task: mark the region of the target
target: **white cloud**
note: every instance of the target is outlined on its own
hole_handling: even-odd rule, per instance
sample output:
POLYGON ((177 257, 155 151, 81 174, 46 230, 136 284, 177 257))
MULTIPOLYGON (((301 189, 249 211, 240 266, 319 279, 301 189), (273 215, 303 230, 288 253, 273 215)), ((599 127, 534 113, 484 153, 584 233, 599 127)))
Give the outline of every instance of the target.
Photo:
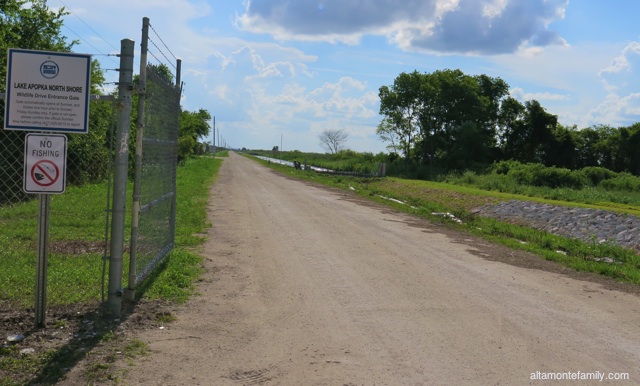
POLYGON ((633 93, 623 97, 613 94, 608 94, 599 106, 598 106, 591 112, 590 117, 592 121, 606 124, 614 126, 625 126, 640 121, 640 93, 633 93))
POLYGON ((406 50, 454 54, 494 54, 514 52, 523 47, 530 47, 554 45, 565 45, 566 41, 548 27, 551 23, 564 17, 564 12, 569 0, 408 0, 401 3, 394 0, 326 0, 320 8, 313 2, 294 2, 287 0, 276 0, 268 2, 247 1, 245 13, 237 17, 237 25, 247 31, 270 35, 279 40, 322 41, 334 43, 357 44, 364 34, 388 36, 391 41, 406 50))
MULTIPOLYGON (((608 92, 623 92, 631 84, 637 85, 636 81, 632 83, 634 77, 633 73, 640 68, 640 42, 633 41, 626 45, 620 54, 612 60, 610 65, 599 71, 598 75, 601 79, 604 87, 608 92)), ((628 93, 633 90, 627 90, 628 93)))
POLYGON ((630 43, 623 49, 621 54, 617 57, 612 60, 611 65, 601 70, 600 75, 603 75, 609 73, 618 73, 624 71, 631 71, 630 56, 640 55, 640 42, 634 42, 636 41, 630 43))
MULTIPOLYGON (((217 123, 233 145, 268 146, 279 145, 280 133, 285 135, 285 148, 318 150, 317 134, 327 128, 344 128, 350 135, 349 147, 365 150, 385 147, 375 137, 375 127, 379 122, 377 89, 383 84, 389 84, 401 71, 432 71, 443 68, 459 68, 469 74, 486 74, 504 79, 511 85, 511 94, 521 100, 538 99, 550 113, 558 115, 562 124, 585 126, 598 123, 624 126, 639 121, 640 44, 633 33, 619 31, 615 41, 603 32, 598 44, 591 38, 575 39, 574 9, 582 11, 580 3, 563 0, 317 0, 263 0, 216 2, 209 0, 62 0, 97 32, 91 31, 72 14, 67 17, 82 36, 84 44, 76 47, 77 52, 114 53, 114 48, 104 44, 103 37, 118 48, 120 39, 128 37, 136 41, 136 60, 139 56, 140 29, 143 16, 148 16, 163 41, 155 40, 161 48, 164 42, 176 56, 183 59, 184 108, 190 110, 205 108, 218 117, 217 123), (567 19, 561 22, 562 36, 554 30, 569 8, 567 19), (330 42, 338 45, 298 43, 307 42, 330 42)), ((98 56, 106 69, 116 69, 118 58, 98 56)), ((117 73, 112 70, 106 74, 111 82, 117 80, 117 73)), ((603 23, 594 26, 594 35, 598 28, 617 28, 603 23)), ((59 0, 49 0, 50 6, 59 0)))
POLYGON ((608 93, 604 99, 590 113, 590 117, 593 121, 597 121, 616 126, 624 126, 640 121, 640 82, 638 78, 640 67, 640 42, 634 41, 629 43, 621 50, 620 54, 616 56, 611 60, 610 64, 597 73, 602 83, 603 87, 608 93))
MULTIPOLYGON (((307 138, 318 137, 311 130, 332 127, 339 127, 354 131, 353 138, 357 137, 356 131, 370 126, 370 131, 375 132, 375 123, 367 126, 367 122, 377 121, 378 98, 377 93, 370 91, 367 84, 352 77, 345 76, 331 81, 325 81, 314 87, 308 85, 316 81, 306 66, 316 58, 271 44, 246 44, 228 53, 218 52, 209 56, 210 69, 203 82, 215 84, 208 93, 216 98, 215 111, 224 111, 227 126, 233 125, 235 135, 251 143, 261 142, 269 148, 277 143, 271 136, 275 133, 283 133, 289 143, 305 134, 307 138)), ((318 145, 313 141, 309 150, 315 150, 318 145)), ((368 146, 374 145, 367 141, 368 146)))
POLYGON ((568 95, 546 92, 539 92, 529 93, 525 92, 522 88, 516 88, 510 89, 510 95, 515 98, 521 101, 535 100, 542 101, 564 101, 569 99, 568 95))

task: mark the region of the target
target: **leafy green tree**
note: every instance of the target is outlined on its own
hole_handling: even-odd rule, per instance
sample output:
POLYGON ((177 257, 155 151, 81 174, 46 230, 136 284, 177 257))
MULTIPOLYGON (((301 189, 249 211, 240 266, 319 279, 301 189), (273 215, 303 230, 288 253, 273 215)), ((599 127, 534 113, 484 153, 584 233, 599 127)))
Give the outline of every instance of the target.
POLYGON ((640 123, 637 123, 631 126, 618 128, 620 133, 618 147, 619 151, 618 168, 622 171, 631 173, 635 175, 640 175, 640 123))
POLYGON ((518 101, 510 97, 503 100, 498 121, 500 128, 498 135, 502 152, 504 158, 515 160, 525 163, 546 163, 549 151, 555 140, 554 134, 557 124, 557 116, 550 114, 535 100, 528 101, 523 105, 518 101))
POLYGON ((578 137, 574 128, 568 128, 559 124, 557 124, 552 133, 553 137, 547 147, 545 154, 544 164, 547 166, 551 166, 561 168, 574 169, 578 168, 579 153, 577 145, 578 137))
POLYGON ((424 74, 416 72, 399 74, 392 86, 384 86, 379 89, 379 95, 381 102, 380 112, 384 117, 381 132, 387 139, 392 132, 402 145, 405 158, 410 156, 420 163, 447 168, 461 163, 457 159, 460 155, 460 150, 466 147, 466 139, 471 132, 477 140, 476 145, 484 147, 481 151, 470 153, 466 157, 478 155, 479 159, 469 159, 469 163, 488 162, 487 154, 491 154, 496 145, 496 126, 498 122, 500 101, 508 94, 508 85, 503 80, 484 75, 476 76, 465 75, 461 70, 450 70, 446 69, 424 74))
POLYGON ((525 115, 526 109, 524 105, 514 98, 508 96, 501 103, 498 121, 498 130, 497 134, 499 145, 504 160, 509 159, 518 160, 524 154, 527 143, 527 133, 525 129, 525 115))
POLYGON ((624 138, 621 134, 619 129, 606 125, 598 125, 596 128, 600 135, 600 139, 598 148, 601 152, 602 160, 602 166, 613 171, 619 172, 624 170, 623 161, 623 153, 620 145, 624 138))
MULTIPOLYGON (((49 10, 45 0, 0 0, 0 79, 6 79, 7 63, 7 49, 12 48, 43 50, 61 52, 69 52, 78 41, 68 42, 66 37, 60 32, 63 24, 63 17, 69 13, 62 8, 56 12, 49 10)), ((0 91, 5 92, 5 83, 3 80, 0 84, 0 91)))
POLYGON ((191 112, 186 110, 182 111, 179 118, 178 159, 181 161, 195 154, 199 154, 199 145, 198 138, 209 136, 211 116, 209 112, 205 109, 200 109, 196 112, 191 112))
MULTIPOLYGON (((67 179, 69 184, 80 184, 90 182, 97 182, 103 180, 109 172, 111 156, 110 152, 111 130, 115 128, 114 122, 115 116, 113 102, 96 100, 90 102, 89 113, 89 126, 87 134, 74 134, 68 136, 68 146, 67 179)), ((91 94, 98 95, 102 94, 105 80, 103 72, 98 61, 94 60, 91 67, 91 94)))
POLYGON ((604 159, 602 152, 601 135, 601 131, 594 127, 591 127, 580 130, 575 130, 576 142, 576 162, 577 168, 592 167, 602 166, 604 159))
MULTIPOLYGON (((469 76, 458 70, 442 70, 426 75, 422 89, 422 100, 426 103, 421 111, 422 141, 421 151, 423 160, 446 167, 458 162, 453 158, 454 148, 461 148, 460 144, 456 143, 461 138, 459 133, 468 132, 474 126, 474 136, 480 141, 475 145, 484 147, 480 152, 469 154, 468 158, 476 154, 487 154, 495 147, 496 125, 498 119, 500 101, 508 92, 508 85, 502 79, 485 76, 469 76), (472 124, 461 131, 461 127, 468 123, 472 124)), ((469 159, 471 163, 487 161, 483 159, 469 159)))
POLYGON ((409 73, 401 73, 394 81, 393 86, 382 86, 379 90, 379 97, 381 102, 380 109, 380 114, 385 116, 388 128, 392 128, 403 147, 402 151, 407 158, 410 155, 414 139, 421 130, 419 118, 423 103, 420 95, 420 91, 423 80, 423 75, 416 71, 409 73))
POLYGON ((557 116, 547 113, 546 111, 537 100, 533 100, 525 102, 526 111, 525 124, 528 135, 528 144, 525 150, 525 159, 519 161, 524 162, 537 162, 544 163, 548 146, 552 143, 554 138, 553 133, 557 124, 557 116))
POLYGON ((452 130, 452 143, 447 154, 447 163, 449 167, 458 170, 464 170, 479 166, 489 165, 492 161, 492 147, 489 142, 491 140, 476 123, 468 121, 457 127, 452 130))
POLYGON ((403 138, 398 136, 398 133, 394 129, 393 125, 389 118, 385 117, 378 126, 375 133, 379 136, 382 141, 388 142, 387 149, 394 153, 397 153, 402 150, 404 158, 410 156, 406 152, 408 148, 407 144, 403 142, 403 138))
MULTIPOLYGON (((6 92, 7 60, 7 49, 12 48, 55 51, 69 51, 76 42, 68 42, 66 37, 61 33, 62 19, 66 13, 63 8, 56 12, 50 11, 44 0, 0 0, 0 92, 6 92)), ((23 140, 25 133, 20 131, 0 130, 0 179, 7 191, 12 193, 14 199, 27 198, 22 192, 22 174, 23 140)), ((4 127, 4 114, 0 114, 0 126, 4 127)))

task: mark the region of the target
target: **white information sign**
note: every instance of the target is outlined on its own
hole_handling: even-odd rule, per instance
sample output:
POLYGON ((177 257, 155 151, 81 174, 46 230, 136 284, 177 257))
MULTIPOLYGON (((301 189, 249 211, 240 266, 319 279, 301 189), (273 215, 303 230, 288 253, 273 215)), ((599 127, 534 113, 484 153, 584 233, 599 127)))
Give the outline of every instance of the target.
POLYGON ((44 135, 43 134, 26 134, 25 141, 24 170, 23 189, 26 193, 57 194, 63 193, 66 188, 66 169, 67 147, 67 138, 65 135, 55 134, 44 135))
POLYGON ((78 133, 88 133, 90 83, 91 55, 70 53, 50 52, 16 49, 8 49, 7 79, 5 101, 5 130, 15 130, 78 133))

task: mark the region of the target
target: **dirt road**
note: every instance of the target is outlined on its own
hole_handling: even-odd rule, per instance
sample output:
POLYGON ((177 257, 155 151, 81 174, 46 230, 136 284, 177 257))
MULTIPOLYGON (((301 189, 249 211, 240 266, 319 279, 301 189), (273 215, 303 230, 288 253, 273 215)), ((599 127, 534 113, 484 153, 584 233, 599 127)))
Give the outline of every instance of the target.
POLYGON ((190 385, 495 385, 564 384, 530 379, 548 372, 559 373, 569 372, 579 379, 585 373, 629 373, 629 381, 602 382, 573 380, 567 384, 640 384, 640 296, 609 289, 603 285, 544 270, 523 268, 492 260, 493 255, 511 252, 462 235, 456 235, 410 217, 360 202, 350 195, 289 179, 233 153, 224 163, 209 206, 212 227, 204 250, 207 272, 195 298, 176 312, 177 320, 162 330, 146 331, 139 338, 149 343, 152 353, 130 369, 125 384, 190 385))

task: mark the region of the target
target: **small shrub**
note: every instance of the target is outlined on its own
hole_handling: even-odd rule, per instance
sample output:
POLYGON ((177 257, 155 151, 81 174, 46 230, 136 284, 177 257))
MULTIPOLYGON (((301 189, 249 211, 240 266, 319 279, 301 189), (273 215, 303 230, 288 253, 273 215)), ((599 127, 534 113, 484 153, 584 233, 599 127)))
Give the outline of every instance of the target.
POLYGON ((640 178, 634 176, 628 173, 619 173, 616 177, 602 181, 599 186, 607 190, 620 191, 640 191, 640 178))
MULTIPOLYGON (((536 163, 522 164, 515 163, 508 166, 508 170, 507 175, 519 184, 533 186, 555 188, 567 187, 568 188, 579 189, 588 185, 588 179, 583 173, 571 171, 570 169, 553 167, 545 167, 544 165, 536 163)), ((504 171, 508 165, 502 165, 498 167, 500 171, 504 171)))
POLYGON ((617 176, 617 173, 605 168, 599 167, 585 167, 578 172, 583 174, 585 178, 589 181, 592 186, 598 186, 602 181, 614 178, 617 176))
POLYGON ((476 173, 472 171, 465 171, 461 177, 461 181, 465 184, 467 184, 472 185, 477 183, 478 179, 478 177, 476 173))
POLYGON ((519 169, 523 164, 517 161, 509 160, 505 161, 501 161, 496 163, 492 166, 492 171, 497 174, 506 175, 508 174, 510 170, 515 169, 519 169))

